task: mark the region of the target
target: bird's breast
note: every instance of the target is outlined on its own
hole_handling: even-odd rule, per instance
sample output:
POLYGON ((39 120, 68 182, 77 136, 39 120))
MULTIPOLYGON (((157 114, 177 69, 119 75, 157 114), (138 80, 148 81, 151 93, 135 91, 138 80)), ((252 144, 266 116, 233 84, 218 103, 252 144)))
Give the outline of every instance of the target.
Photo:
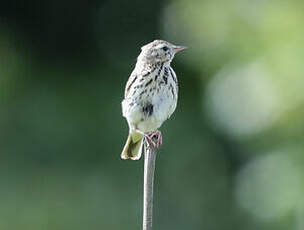
POLYGON ((129 94, 129 97, 124 101, 128 101, 128 103, 124 103, 123 106, 127 112, 125 114, 128 119, 133 121, 131 122, 137 124, 139 129, 145 132, 154 130, 160 127, 163 122, 171 116, 174 111, 176 107, 177 101, 177 85, 171 73, 170 67, 159 66, 159 67, 140 75, 136 80, 133 85, 129 94))

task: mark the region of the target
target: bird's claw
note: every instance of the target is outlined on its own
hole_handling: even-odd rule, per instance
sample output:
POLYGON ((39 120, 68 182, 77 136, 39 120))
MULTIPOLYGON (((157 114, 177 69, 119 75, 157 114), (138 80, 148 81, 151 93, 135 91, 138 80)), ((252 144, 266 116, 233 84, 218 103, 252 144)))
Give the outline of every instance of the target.
POLYGON ((146 139, 149 146, 155 148, 159 148, 162 143, 162 135, 160 131, 159 130, 155 130, 157 131, 154 131, 147 133, 144 135, 146 139))

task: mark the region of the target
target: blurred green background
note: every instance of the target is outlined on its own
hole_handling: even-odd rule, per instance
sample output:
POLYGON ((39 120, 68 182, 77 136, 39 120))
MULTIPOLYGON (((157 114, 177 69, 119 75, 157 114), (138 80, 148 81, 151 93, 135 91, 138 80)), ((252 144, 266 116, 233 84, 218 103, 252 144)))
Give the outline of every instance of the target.
POLYGON ((216 0, 134 1, 26 0, 1 0, 0 6, 0 230, 21 230, 141 229, 143 161, 124 161, 120 159, 120 154, 128 133, 127 123, 121 115, 121 103, 125 84, 134 66, 142 45, 158 38, 189 47, 187 51, 178 54, 172 64, 178 76, 180 88, 178 108, 172 118, 162 126, 164 144, 159 151, 156 168, 154 215, 154 229, 259 230, 304 230, 304 166, 303 161, 304 135, 304 2, 299 0, 274 0, 262 1, 236 0, 222 1, 216 0))

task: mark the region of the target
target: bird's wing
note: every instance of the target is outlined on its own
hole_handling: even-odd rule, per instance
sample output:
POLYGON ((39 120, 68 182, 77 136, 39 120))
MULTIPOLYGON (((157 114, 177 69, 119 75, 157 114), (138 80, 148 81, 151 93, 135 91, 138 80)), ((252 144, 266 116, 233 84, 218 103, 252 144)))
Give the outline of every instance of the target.
POLYGON ((134 71, 133 71, 130 76, 127 82, 125 89, 125 97, 126 99, 128 95, 133 84, 134 84, 138 77, 138 74, 134 71))

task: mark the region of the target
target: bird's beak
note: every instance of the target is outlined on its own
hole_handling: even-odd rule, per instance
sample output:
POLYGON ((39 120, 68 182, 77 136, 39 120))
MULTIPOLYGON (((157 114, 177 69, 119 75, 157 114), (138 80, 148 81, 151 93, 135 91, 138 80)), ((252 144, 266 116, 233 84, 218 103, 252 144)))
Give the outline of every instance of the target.
POLYGON ((173 46, 174 53, 180 52, 181 51, 187 48, 186 46, 173 46))

